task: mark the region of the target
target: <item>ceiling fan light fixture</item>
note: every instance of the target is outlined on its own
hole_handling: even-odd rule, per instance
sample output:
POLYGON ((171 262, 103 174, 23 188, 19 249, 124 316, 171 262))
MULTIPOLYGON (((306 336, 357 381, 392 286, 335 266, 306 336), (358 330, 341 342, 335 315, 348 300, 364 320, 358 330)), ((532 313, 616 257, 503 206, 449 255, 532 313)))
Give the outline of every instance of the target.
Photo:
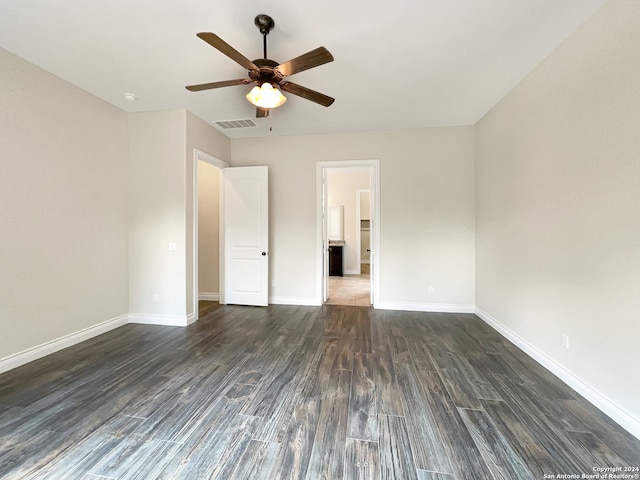
POLYGON ((275 108, 281 106, 288 99, 281 93, 279 89, 273 87, 268 81, 259 86, 255 86, 246 96, 247 100, 254 105, 258 107, 269 109, 275 108))

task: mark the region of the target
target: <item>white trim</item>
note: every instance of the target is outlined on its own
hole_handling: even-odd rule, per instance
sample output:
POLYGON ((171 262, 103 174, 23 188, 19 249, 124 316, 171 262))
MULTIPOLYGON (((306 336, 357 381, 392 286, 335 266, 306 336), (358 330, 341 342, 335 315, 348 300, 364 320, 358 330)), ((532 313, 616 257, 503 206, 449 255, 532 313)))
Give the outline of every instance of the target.
POLYGON ((128 315, 123 315, 98 324, 64 336, 6 357, 0 359, 0 373, 5 372, 77 344, 104 333, 124 325, 128 323, 128 315))
POLYGON ((450 304, 421 303, 405 302, 380 301, 376 308, 388 310, 410 311, 417 312, 448 313, 475 313, 474 305, 450 304))
POLYGON ((161 315, 145 314, 133 313, 129 315, 129 323, 154 325, 165 326, 176 326, 185 327, 193 323, 198 319, 195 313, 187 316, 177 316, 161 315))
MULTIPOLYGON (((193 205, 192 209, 193 217, 192 221, 193 225, 193 313, 196 322, 198 318, 198 303, 199 299, 198 286, 198 204, 199 197, 198 186, 198 161, 202 161, 221 169, 227 168, 229 164, 203 151, 193 148, 193 170, 192 187, 193 197, 192 199, 193 205)), ((222 267, 219 261, 219 281, 222 282, 223 276, 222 267)), ((219 217, 219 230, 223 219, 219 217)), ((220 235, 219 235, 220 242, 224 241, 220 235)), ((223 251, 222 244, 220 244, 220 251, 223 251)), ((223 194, 219 190, 219 198, 223 194)), ((219 211, 223 207, 219 204, 219 211)))
POLYGON ((269 298, 269 304, 280 305, 287 305, 310 306, 322 306, 322 302, 318 302, 318 299, 314 297, 291 297, 273 296, 269 298))
POLYGON ((581 395, 637 438, 640 439, 640 419, 635 417, 592 386, 581 379, 504 325, 480 308, 476 308, 474 313, 490 326, 521 349, 541 365, 552 373, 574 390, 581 395))
POLYGON ((358 270, 346 270, 342 273, 346 276, 347 275, 359 275, 361 272, 358 270))
POLYGON ((371 267, 372 271, 371 282, 373 296, 372 301, 373 308, 382 308, 380 304, 380 260, 381 254, 380 233, 381 229, 380 196, 380 159, 363 160, 322 161, 316 163, 316 260, 317 270, 316 297, 314 305, 322 304, 323 297, 324 273, 324 255, 323 222, 324 215, 323 206, 324 180, 323 171, 337 171, 344 172, 368 169, 370 173, 371 217, 372 225, 371 238, 372 260, 371 267))
POLYGON ((220 296, 219 293, 202 292, 198 292, 198 300, 201 301, 219 301, 220 296))
MULTIPOLYGON (((369 263, 369 259, 366 260, 366 262, 362 260, 362 253, 361 248, 362 244, 361 233, 362 229, 361 206, 361 195, 365 192, 369 194, 369 200, 371 197, 371 189, 370 188, 366 189, 356 189, 356 252, 358 269, 357 274, 360 274, 362 269, 361 266, 364 263, 369 263)), ((371 206, 370 209, 371 212, 371 206)))
POLYGON ((225 247, 225 229, 226 219, 224 211, 225 211, 224 188, 224 174, 223 169, 220 169, 220 175, 218 176, 219 208, 218 233, 219 251, 219 260, 218 264, 219 274, 219 302, 221 305, 226 304, 225 295, 225 277, 224 273, 226 268, 225 259, 226 252, 225 247))

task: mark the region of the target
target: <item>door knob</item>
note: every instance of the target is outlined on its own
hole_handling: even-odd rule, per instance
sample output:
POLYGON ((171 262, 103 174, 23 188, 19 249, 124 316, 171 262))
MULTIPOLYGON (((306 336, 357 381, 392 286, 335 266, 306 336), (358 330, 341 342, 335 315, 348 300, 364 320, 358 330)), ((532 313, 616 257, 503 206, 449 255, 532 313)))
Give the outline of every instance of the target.
POLYGON ((266 256, 267 254, 267 253, 263 251, 261 254, 262 256, 266 256))

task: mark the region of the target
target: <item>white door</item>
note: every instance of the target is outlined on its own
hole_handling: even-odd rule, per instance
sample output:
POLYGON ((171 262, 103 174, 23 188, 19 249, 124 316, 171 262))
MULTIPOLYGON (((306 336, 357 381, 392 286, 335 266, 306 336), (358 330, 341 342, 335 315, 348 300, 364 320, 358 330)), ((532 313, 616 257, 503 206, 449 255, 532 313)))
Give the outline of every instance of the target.
POLYGON ((224 251, 224 291, 225 303, 234 304, 262 306, 268 306, 268 167, 264 166, 254 167, 231 167, 223 170, 224 251))

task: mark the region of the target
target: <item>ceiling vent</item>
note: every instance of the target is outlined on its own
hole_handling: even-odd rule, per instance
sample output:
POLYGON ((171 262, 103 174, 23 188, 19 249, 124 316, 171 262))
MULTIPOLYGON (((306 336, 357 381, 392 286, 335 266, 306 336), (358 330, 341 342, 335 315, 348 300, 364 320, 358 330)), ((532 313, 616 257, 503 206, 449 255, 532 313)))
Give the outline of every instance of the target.
POLYGON ((235 129, 242 128, 257 127, 257 124, 250 119, 239 119, 237 120, 232 120, 214 121, 213 123, 217 126, 222 129, 235 129))

